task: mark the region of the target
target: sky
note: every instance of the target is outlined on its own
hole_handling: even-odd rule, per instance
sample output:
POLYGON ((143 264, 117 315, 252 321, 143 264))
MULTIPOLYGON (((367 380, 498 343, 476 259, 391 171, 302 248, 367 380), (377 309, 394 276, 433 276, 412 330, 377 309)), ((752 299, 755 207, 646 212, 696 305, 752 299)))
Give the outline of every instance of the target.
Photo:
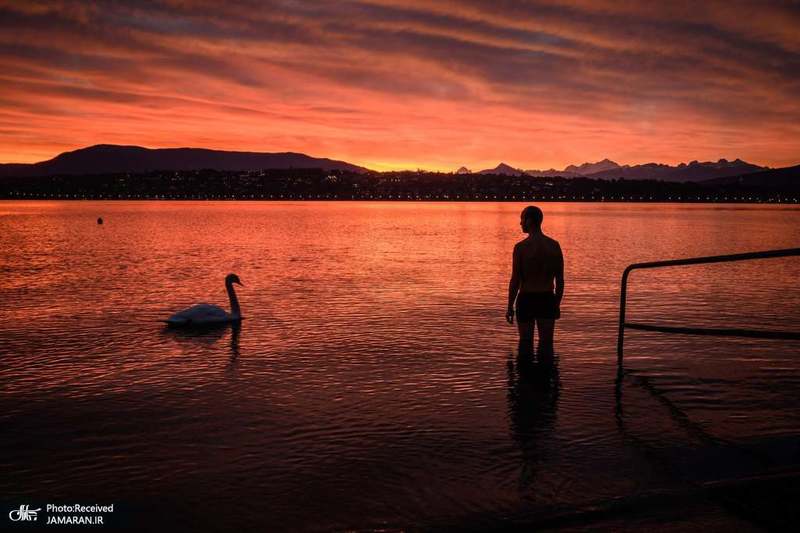
POLYGON ((190 147, 271 152, 292 151, 343 160, 378 170, 418 168, 451 171, 463 165, 475 171, 504 162, 523 169, 547 169, 609 158, 623 164, 688 162, 738 158, 775 168, 800 162, 800 4, 784 1, 623 2, 607 0, 524 1, 344 0, 224 1, 211 0, 81 1, 0 0, 0 162, 37 162, 80 147, 103 143, 163 147, 190 147))

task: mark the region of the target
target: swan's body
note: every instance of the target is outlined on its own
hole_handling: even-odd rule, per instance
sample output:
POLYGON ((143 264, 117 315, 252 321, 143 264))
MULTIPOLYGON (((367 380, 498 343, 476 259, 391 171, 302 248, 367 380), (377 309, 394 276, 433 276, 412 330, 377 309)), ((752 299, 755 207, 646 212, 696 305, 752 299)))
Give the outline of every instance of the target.
POLYGON ((238 277, 234 274, 229 274, 224 281, 229 298, 231 309, 230 314, 218 306, 205 303, 197 304, 191 307, 178 312, 169 317, 165 322, 170 326, 209 326, 237 322, 242 319, 239 303, 233 287, 234 283, 242 285, 238 277))

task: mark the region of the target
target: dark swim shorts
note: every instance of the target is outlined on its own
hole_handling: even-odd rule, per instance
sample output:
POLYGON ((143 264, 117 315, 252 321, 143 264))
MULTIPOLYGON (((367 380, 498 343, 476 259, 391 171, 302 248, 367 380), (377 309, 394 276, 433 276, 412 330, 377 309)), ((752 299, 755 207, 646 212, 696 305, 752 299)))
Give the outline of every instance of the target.
POLYGON ((560 310, 556 300, 555 294, 551 292, 520 292, 517 297, 516 304, 516 313, 518 321, 527 322, 536 319, 560 319, 560 310))

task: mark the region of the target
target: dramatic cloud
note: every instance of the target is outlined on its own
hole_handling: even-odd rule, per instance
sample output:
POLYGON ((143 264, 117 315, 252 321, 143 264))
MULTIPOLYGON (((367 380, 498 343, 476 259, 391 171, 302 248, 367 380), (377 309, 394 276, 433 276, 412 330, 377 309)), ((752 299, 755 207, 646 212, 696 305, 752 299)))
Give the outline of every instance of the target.
POLYGON ((152 147, 192 146, 265 151, 295 151, 347 160, 374 168, 485 168, 502 160, 524 168, 546 168, 608 157, 625 163, 666 162, 740 157, 758 163, 777 166, 800 163, 800 10, 792 3, 732 0, 701 2, 619 2, 607 0, 526 1, 512 0, 475 1, 393 0, 235 2, 172 0, 95 2, 75 1, 0 0, 0 162, 28 162, 46 159, 62 151, 99 143, 137 144, 152 147))

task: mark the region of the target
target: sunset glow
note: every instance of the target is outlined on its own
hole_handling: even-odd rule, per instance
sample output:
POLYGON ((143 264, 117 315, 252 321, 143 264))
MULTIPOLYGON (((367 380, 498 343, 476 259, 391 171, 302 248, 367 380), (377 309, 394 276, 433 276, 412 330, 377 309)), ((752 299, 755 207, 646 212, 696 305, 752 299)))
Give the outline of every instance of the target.
POLYGON ((610 158, 622 164, 739 158, 775 168, 800 163, 800 11, 781 2, 722 1, 657 5, 599 0, 556 2, 398 0, 237 2, 187 1, 57 2, 0 0, 0 162, 33 162, 48 159, 61 152, 99 143, 128 144, 157 148, 185 146, 270 152, 293 151, 342 160, 379 170, 420 168, 451 171, 463 165, 477 171, 504 161, 516 167, 542 169, 610 158))

